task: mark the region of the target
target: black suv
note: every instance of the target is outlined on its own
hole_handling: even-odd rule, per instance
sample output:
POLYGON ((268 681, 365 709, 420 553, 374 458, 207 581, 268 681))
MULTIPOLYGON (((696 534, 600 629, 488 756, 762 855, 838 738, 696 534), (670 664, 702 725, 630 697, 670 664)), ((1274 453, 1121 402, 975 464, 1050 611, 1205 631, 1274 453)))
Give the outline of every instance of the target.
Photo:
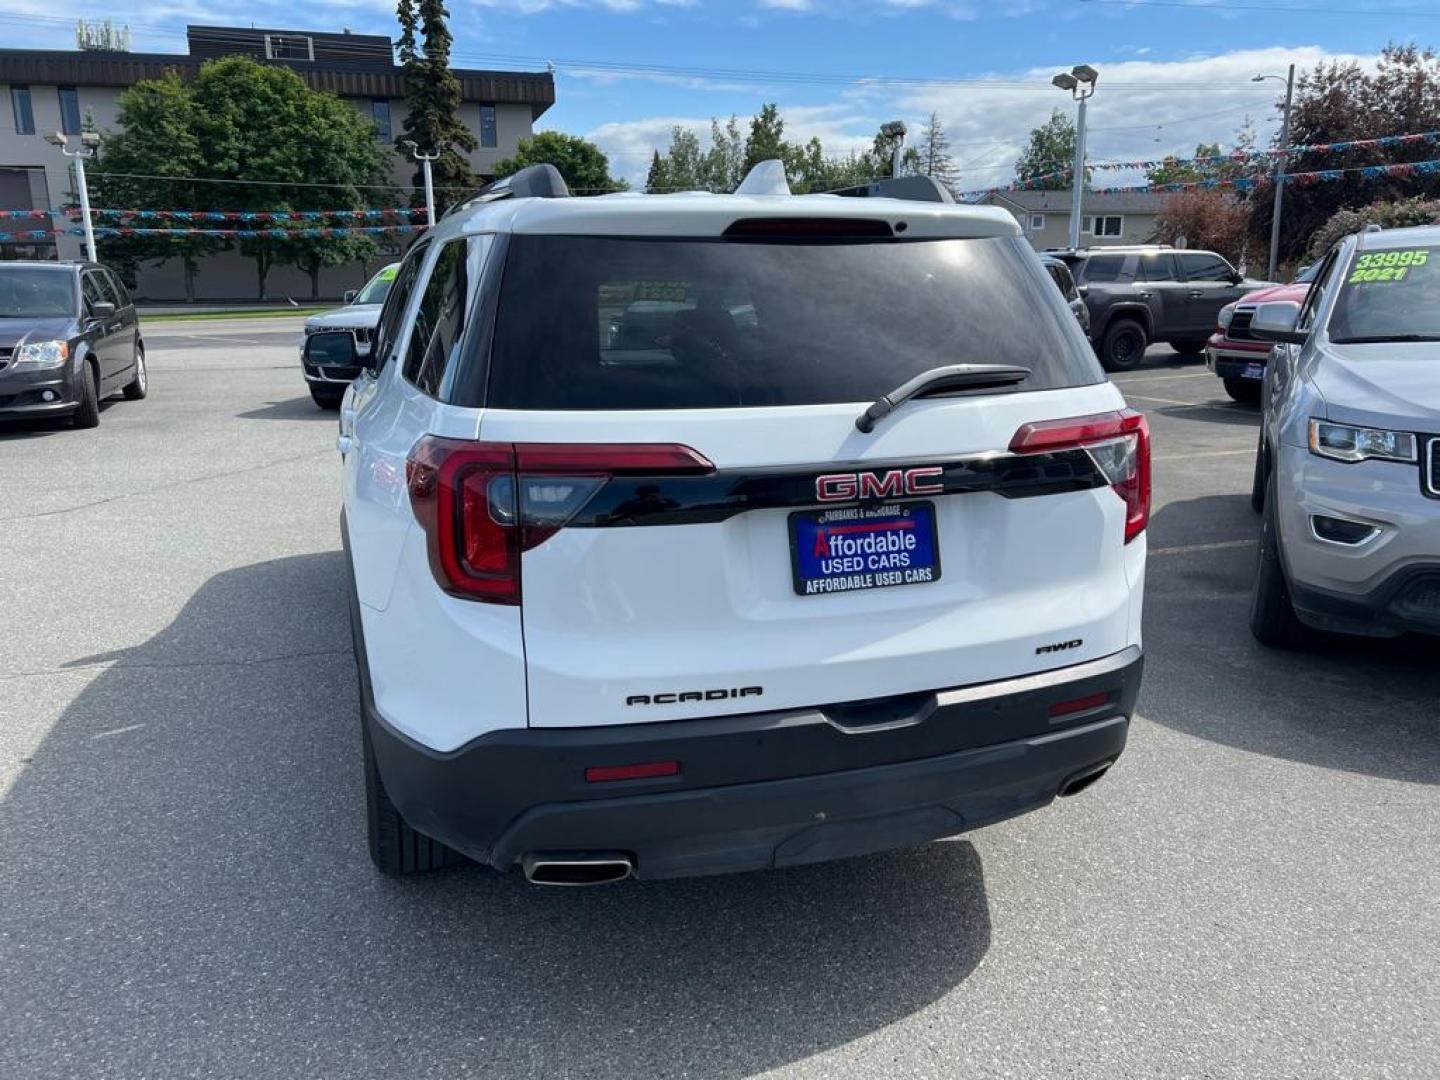
POLYGON ((1212 252, 1146 247, 1142 248, 1100 248, 1048 253, 1067 261, 1080 287, 1090 314, 1090 336, 1103 366, 1110 371, 1126 370, 1139 365, 1150 342, 1166 342, 1185 356, 1199 355, 1216 326, 1219 309, 1267 283, 1245 279, 1223 257, 1212 252))
POLYGON ((69 415, 76 427, 95 427, 99 421, 99 400, 119 390, 131 401, 145 397, 148 388, 143 346, 135 307, 124 286, 110 270, 90 262, 0 262, 0 420, 69 415))

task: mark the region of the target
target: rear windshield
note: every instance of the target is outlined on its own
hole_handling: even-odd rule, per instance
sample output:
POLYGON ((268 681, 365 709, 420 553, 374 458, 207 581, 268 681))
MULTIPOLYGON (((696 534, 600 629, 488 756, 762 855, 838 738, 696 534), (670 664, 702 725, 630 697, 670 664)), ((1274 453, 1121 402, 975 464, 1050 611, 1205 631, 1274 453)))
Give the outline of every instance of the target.
POLYGON ((1104 378, 1070 311, 1023 241, 1011 238, 897 242, 669 240, 516 235, 511 237, 496 314, 487 403, 493 407, 554 410, 711 408, 868 402, 932 367, 958 363, 1012 364, 1031 368, 1032 375, 1015 390, 1039 390, 1099 382, 1104 378))
POLYGON ((73 273, 46 268, 4 267, 0 269, 0 318, 30 318, 68 316, 76 313, 75 278, 73 273))

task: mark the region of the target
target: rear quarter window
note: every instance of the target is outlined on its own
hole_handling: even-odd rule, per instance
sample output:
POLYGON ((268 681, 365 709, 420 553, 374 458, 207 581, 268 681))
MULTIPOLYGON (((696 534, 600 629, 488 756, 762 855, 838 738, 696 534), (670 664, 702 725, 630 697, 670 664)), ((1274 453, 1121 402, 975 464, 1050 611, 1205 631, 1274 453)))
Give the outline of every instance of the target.
POLYGON ((502 408, 560 410, 686 409, 868 402, 934 366, 967 362, 1023 365, 1033 373, 1017 390, 1039 390, 1099 382, 1104 377, 1059 292, 1023 241, 1011 238, 898 242, 617 238, 512 235, 498 299, 486 405, 502 408))

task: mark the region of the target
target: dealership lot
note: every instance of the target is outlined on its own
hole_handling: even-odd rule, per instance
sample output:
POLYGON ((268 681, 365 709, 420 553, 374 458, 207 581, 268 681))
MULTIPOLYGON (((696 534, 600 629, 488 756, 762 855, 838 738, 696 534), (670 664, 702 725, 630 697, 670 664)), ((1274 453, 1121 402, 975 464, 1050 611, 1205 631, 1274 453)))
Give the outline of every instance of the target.
POLYGON ((1216 378, 1158 348, 1146 368, 1116 378, 1154 430, 1156 484, 1146 616, 1147 678, 1127 754, 1099 786, 1043 812, 924 849, 768 874, 569 891, 538 889, 476 869, 396 882, 377 875, 364 852, 356 696, 338 548, 335 416, 312 406, 294 360, 299 319, 149 326, 151 398, 106 406, 98 430, 1 429, 0 698, 0 1076, 794 1076, 1431 1077, 1440 1040, 1440 651, 1434 643, 1339 641, 1311 656, 1262 651, 1245 627, 1257 523, 1247 504, 1257 416, 1229 401, 1216 378))

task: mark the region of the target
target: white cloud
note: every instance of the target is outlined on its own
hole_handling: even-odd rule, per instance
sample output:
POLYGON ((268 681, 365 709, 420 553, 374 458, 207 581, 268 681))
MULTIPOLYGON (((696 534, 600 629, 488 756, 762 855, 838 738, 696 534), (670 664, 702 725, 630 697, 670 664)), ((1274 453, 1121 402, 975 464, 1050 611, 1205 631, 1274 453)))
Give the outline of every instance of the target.
MULTIPOLYGON (((1231 145, 1236 129, 1247 115, 1254 120, 1261 142, 1268 141, 1277 123, 1277 83, 1254 84, 1255 74, 1281 72, 1292 62, 1302 71, 1324 60, 1354 61, 1373 68, 1376 56, 1332 53, 1314 45, 1290 49, 1273 47, 1163 61, 1144 56, 1095 64, 1101 71, 1097 93, 1089 107, 1089 154, 1092 160, 1130 160, 1189 154, 1200 141, 1231 145)), ((932 109, 944 122, 965 190, 1006 183, 1031 128, 1043 123, 1055 107, 1073 116, 1072 100, 1048 84, 1051 75, 1074 61, 1068 56, 1065 63, 985 76, 965 82, 910 85, 868 80, 836 89, 832 103, 781 105, 787 139, 803 142, 816 135, 832 155, 868 147, 879 123, 894 118, 906 119, 915 138, 932 109)), ((652 152, 667 147, 673 125, 694 129, 708 144, 709 116, 656 116, 606 123, 588 135, 611 155, 615 172, 642 184, 652 152)), ((756 85, 725 90, 714 111, 723 119, 735 110, 744 122, 765 97, 756 85)), ((1134 182, 1136 177, 1107 172, 1118 183, 1134 182)))

